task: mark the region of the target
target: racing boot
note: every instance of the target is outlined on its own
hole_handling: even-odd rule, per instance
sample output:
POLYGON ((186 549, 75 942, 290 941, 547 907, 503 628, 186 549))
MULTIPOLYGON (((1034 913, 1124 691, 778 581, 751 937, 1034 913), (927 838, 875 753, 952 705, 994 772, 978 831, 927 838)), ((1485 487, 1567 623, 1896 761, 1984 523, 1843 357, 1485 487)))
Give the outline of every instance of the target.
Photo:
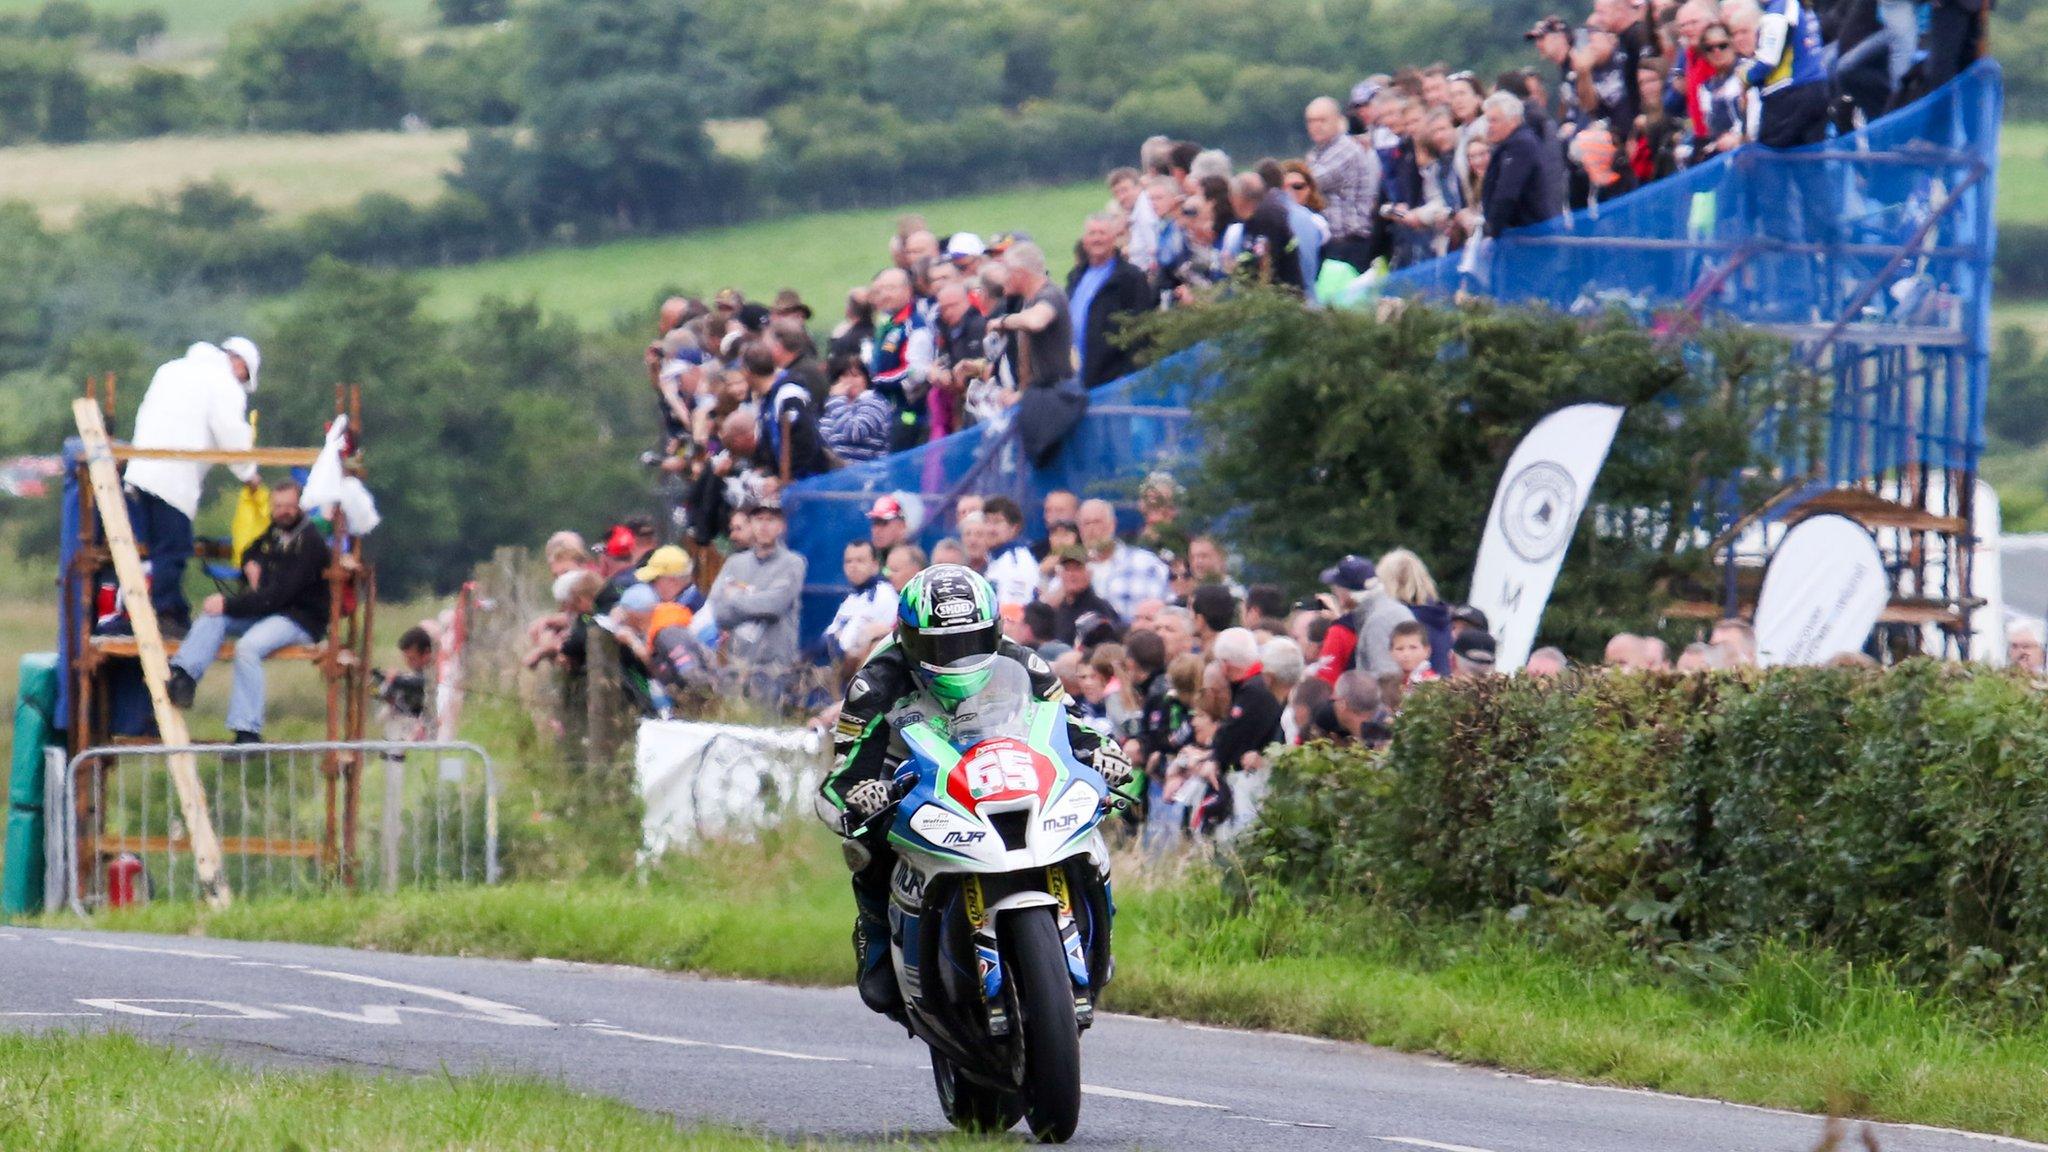
POLYGON ((886 896, 874 896, 856 889, 857 919, 852 937, 858 972, 857 984, 862 1001, 873 1011, 899 1021, 904 1017, 901 992, 892 966, 886 896))

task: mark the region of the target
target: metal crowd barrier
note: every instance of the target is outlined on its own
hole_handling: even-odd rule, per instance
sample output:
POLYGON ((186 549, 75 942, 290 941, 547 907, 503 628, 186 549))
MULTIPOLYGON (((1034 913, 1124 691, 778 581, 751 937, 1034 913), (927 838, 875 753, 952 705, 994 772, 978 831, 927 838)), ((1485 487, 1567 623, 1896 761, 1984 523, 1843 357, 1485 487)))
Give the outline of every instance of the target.
POLYGON ((63 805, 48 815, 53 834, 63 838, 62 861, 71 908, 79 913, 146 900, 192 900, 202 894, 167 760, 174 753, 193 754, 222 854, 224 876, 236 897, 309 894, 339 888, 395 891, 500 880, 497 784, 489 755, 474 742, 369 741, 230 745, 114 745, 87 749, 72 757, 62 775, 63 805))

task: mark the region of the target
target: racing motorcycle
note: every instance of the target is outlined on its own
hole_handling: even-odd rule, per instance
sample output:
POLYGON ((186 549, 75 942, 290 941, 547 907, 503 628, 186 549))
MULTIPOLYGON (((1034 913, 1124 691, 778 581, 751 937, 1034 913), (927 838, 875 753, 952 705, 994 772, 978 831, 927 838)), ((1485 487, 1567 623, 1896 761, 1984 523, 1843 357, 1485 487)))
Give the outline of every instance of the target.
MULTIPOLYGON (((1081 1097, 1079 1037, 1093 1022, 1095 1002, 1112 975, 1109 857, 1099 825, 1111 808, 1124 806, 1099 773, 1076 758, 1069 744, 1065 709, 1033 698, 1027 671, 1014 660, 1000 658, 985 689, 950 714, 921 717, 899 729, 910 755, 895 776, 896 802, 868 822, 886 821, 899 858, 892 880, 889 914, 892 959, 911 1033, 928 1044, 937 1094, 946 1118, 958 1128, 983 1132, 1006 1131, 1023 1118, 1039 1141, 1063 1142, 1077 1129, 1081 1097)), ((863 866, 866 850, 853 836, 866 828, 843 828, 851 864, 863 866)))

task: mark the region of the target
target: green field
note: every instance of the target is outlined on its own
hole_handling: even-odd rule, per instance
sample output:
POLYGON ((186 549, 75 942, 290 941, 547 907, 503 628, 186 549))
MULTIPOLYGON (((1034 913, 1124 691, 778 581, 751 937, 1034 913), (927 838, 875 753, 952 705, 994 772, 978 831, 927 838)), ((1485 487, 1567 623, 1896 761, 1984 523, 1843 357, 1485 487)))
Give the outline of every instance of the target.
POLYGON ((763 299, 784 287, 796 287, 817 312, 816 323, 827 328, 840 314, 847 288, 867 282, 887 261, 887 242, 899 214, 921 212, 938 235, 964 229, 988 236, 999 231, 1027 231, 1043 246, 1056 276, 1063 276, 1085 215, 1107 201, 1101 182, 1088 182, 936 200, 894 208, 823 213, 700 231, 680 236, 628 240, 594 247, 552 250, 483 264, 426 273, 432 308, 446 316, 466 312, 485 296, 529 298, 588 327, 607 326, 621 313, 651 317, 653 295, 670 287, 708 294, 732 285, 763 299))
POLYGON ((419 132, 365 132, 328 135, 292 134, 159 138, 124 142, 24 146, 0 149, 0 199, 29 201, 53 226, 69 223, 86 203, 96 200, 133 201, 173 192, 188 183, 220 178, 257 199, 267 209, 290 218, 318 208, 347 206, 368 192, 386 192, 424 203, 442 191, 442 175, 453 170, 468 135, 460 129, 419 132))
POLYGON ((2048 224, 2048 123, 2037 122, 2007 123, 2001 126, 2001 165, 1999 174, 1997 216, 2001 223, 2048 224))
MULTIPOLYGON (((306 0, 89 0, 91 7, 100 12, 123 13, 150 7, 165 12, 169 25, 168 40, 224 42, 231 28, 248 20, 270 17, 303 5, 306 0)), ((382 18, 390 30, 401 33, 431 28, 437 23, 432 0, 362 0, 365 6, 382 18)), ((42 7, 44 0, 0 0, 0 14, 33 14, 42 7)))

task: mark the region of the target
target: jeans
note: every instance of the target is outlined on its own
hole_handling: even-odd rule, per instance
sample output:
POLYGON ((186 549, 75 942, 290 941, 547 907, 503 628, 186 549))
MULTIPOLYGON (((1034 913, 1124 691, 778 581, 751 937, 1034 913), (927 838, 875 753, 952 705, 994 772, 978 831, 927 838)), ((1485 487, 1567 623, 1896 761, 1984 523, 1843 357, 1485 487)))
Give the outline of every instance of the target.
POLYGON ((265 708, 265 676, 262 664, 269 655, 284 647, 312 644, 312 636, 291 619, 280 615, 255 618, 202 615, 196 620, 171 664, 197 682, 218 657, 223 642, 230 637, 239 638, 234 658, 234 676, 227 721, 230 731, 261 734, 265 708))
POLYGON ((1895 92, 1911 68, 1920 37, 1916 0, 1878 0, 1878 13, 1882 27, 1839 58, 1836 65, 1837 72, 1852 71, 1881 52, 1886 53, 1887 72, 1891 88, 1895 92))
POLYGON ((182 623, 190 617, 190 607, 182 587, 184 570, 194 551, 193 523, 189 517, 151 493, 132 489, 127 492, 128 513, 135 542, 148 552, 152 606, 161 620, 182 623))

